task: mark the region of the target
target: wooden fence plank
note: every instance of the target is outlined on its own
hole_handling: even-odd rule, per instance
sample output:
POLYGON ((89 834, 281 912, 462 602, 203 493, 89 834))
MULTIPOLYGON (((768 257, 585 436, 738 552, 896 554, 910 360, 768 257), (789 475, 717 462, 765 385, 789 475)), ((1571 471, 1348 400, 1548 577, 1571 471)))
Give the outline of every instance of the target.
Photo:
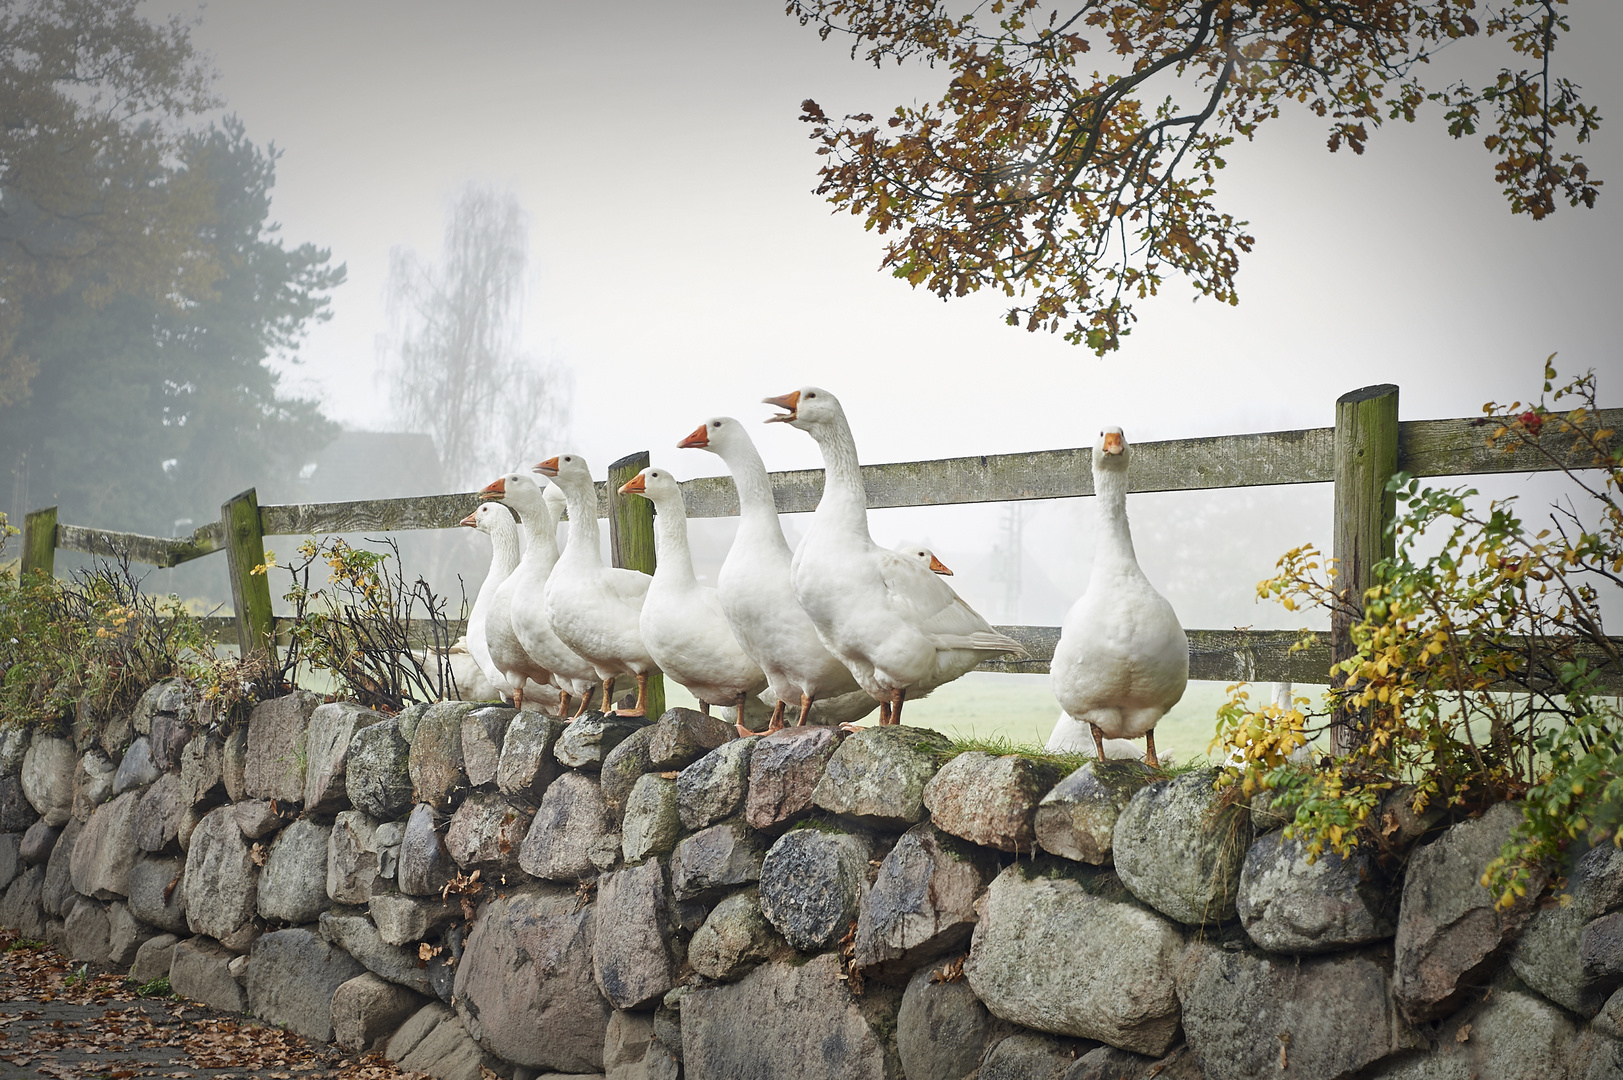
MULTIPOLYGON (((1497 425, 1480 418, 1405 422, 1399 425, 1399 468, 1416 476, 1445 476, 1550 471, 1558 467, 1543 455, 1524 449, 1512 452, 1488 447, 1485 441, 1497 425)), ((1548 434, 1540 441, 1563 463, 1574 468, 1591 468, 1594 464, 1572 439, 1548 434)), ((1594 414, 1600 428, 1623 431, 1623 409, 1600 409, 1594 414)))
POLYGON ((54 553, 59 542, 58 536, 57 510, 55 506, 26 513, 24 520, 24 538, 20 570, 23 575, 36 570, 48 576, 54 575, 54 553))
POLYGON ((224 530, 219 521, 195 530, 190 538, 165 538, 105 530, 98 530, 67 524, 58 527, 56 545, 60 548, 112 559, 127 558, 134 562, 161 567, 171 567, 207 555, 223 547, 224 530))

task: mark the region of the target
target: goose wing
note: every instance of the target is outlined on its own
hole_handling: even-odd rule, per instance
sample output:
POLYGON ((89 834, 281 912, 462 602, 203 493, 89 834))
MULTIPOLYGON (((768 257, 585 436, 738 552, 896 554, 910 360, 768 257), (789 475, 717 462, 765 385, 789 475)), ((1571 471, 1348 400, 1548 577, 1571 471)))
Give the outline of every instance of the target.
POLYGON ((889 606, 894 612, 929 637, 938 649, 969 649, 1027 655, 1019 642, 993 630, 988 622, 964 601, 941 576, 931 572, 914 559, 884 548, 875 551, 889 606))

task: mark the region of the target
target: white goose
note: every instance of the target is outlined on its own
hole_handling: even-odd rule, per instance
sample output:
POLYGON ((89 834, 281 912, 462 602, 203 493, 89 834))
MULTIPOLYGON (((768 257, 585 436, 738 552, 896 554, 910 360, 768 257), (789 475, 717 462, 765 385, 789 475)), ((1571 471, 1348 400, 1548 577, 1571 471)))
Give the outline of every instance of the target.
POLYGON ((957 678, 991 656, 1008 653, 1027 657, 1019 642, 997 632, 953 591, 947 582, 913 557, 876 545, 868 531, 865 496, 855 443, 838 399, 821 388, 808 387, 765 402, 788 411, 768 420, 786 422, 813 435, 825 460, 825 488, 807 534, 793 557, 791 576, 796 598, 813 622, 825 647, 844 662, 863 689, 881 701, 881 724, 899 724, 904 701, 957 678))
POLYGON ((586 462, 578 455, 561 455, 539 463, 534 470, 554 480, 567 498, 570 525, 569 540, 546 584, 543 607, 550 627, 562 643, 590 664, 603 685, 602 711, 609 712, 614 676, 628 673, 636 677, 638 693, 633 709, 622 715, 643 716, 646 712, 646 687, 648 676, 658 670, 641 637, 638 620, 652 577, 633 570, 603 566, 600 548, 596 491, 586 462))
POLYGON ((738 642, 723 612, 717 588, 700 584, 694 573, 688 539, 686 512, 680 487, 667 471, 647 467, 621 487, 620 493, 640 495, 655 504, 656 569, 641 612, 639 624, 643 640, 660 669, 695 696, 707 716, 712 706, 736 706, 738 727, 742 732, 746 701, 768 685, 764 673, 738 642))
POLYGON ((706 422, 678 444, 679 448, 703 448, 721 457, 733 475, 740 503, 739 528, 716 579, 721 607, 738 642, 763 671, 776 702, 767 732, 783 728, 785 705, 799 705, 799 723, 852 723, 871 713, 878 702, 859 687, 847 667, 824 647, 810 618, 799 608, 790 579, 792 553, 777 515, 770 480, 756 447, 738 420, 722 416, 706 422))
MULTIPOLYGON (((494 660, 510 672, 522 667, 529 678, 541 683, 550 682, 560 690, 559 716, 567 716, 570 697, 577 697, 583 712, 598 681, 594 669, 559 640, 547 621, 544 608, 546 583, 559 558, 556 527, 564 506, 564 496, 558 488, 549 484, 543 492, 542 483, 534 474, 517 472, 498 478, 480 492, 482 498, 500 502, 517 513, 527 542, 517 567, 497 590, 497 602, 487 623, 487 637, 494 660)), ((522 701, 515 693, 515 705, 522 701)))
POLYGON ((1093 452, 1092 467, 1099 517, 1098 543, 1087 589, 1067 613, 1051 666, 1051 683, 1056 699, 1069 716, 1091 726, 1099 757, 1105 757, 1104 739, 1146 738, 1146 762, 1157 765, 1152 728, 1180 700, 1188 679, 1188 640, 1170 604, 1153 588, 1137 562, 1126 514, 1129 451, 1119 427, 1102 430, 1093 452))
POLYGON ((507 675, 493 659, 487 636, 488 620, 499 588, 516 566, 520 557, 518 528, 511 513, 500 507, 487 503, 481 505, 458 523, 473 528, 489 537, 492 549, 491 562, 469 614, 465 634, 468 650, 489 682, 503 698, 510 697, 516 684, 510 682, 507 675))

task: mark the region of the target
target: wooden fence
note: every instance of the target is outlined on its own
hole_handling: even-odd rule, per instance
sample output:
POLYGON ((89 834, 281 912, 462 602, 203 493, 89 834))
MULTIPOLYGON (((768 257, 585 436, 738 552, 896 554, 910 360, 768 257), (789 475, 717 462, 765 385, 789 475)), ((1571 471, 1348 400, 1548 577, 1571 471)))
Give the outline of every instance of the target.
MULTIPOLYGON (((1392 553, 1395 504, 1384 485, 1397 470, 1424 477, 1554 471, 1558 466, 1536 452, 1490 449, 1482 418, 1398 422, 1398 387, 1378 384, 1338 398, 1333 427, 1133 444, 1129 491, 1142 493, 1318 483, 1335 484, 1332 554, 1356 597, 1371 584, 1373 564, 1392 553)), ((26 517, 23 568, 51 571, 56 548, 168 567, 224 550, 229 565, 235 618, 220 623, 244 652, 274 649, 276 629, 268 578, 247 573, 264 559, 263 536, 452 528, 479 503, 476 493, 338 503, 259 506, 253 489, 223 504, 220 519, 183 538, 157 538, 57 522, 55 508, 32 512, 26 517)), ((870 465, 861 469, 870 508, 923 506, 1081 497, 1092 494, 1091 447, 870 465)), ((1326 684, 1329 665, 1351 654, 1346 621, 1338 620, 1309 650, 1290 651, 1301 635, 1293 631, 1189 630, 1191 679, 1326 684)), ((617 461, 598 487, 599 515, 610 520, 613 563, 649 572, 653 570, 652 507, 646 500, 618 498, 617 486, 649 462, 645 451, 617 461)), ((1030 661, 988 661, 981 670, 1046 673, 1060 629, 1040 626, 1000 626, 1031 653, 1030 661)), ((739 510, 732 479, 711 476, 682 484, 690 517, 734 516, 739 510)), ((822 494, 821 469, 771 473, 779 512, 811 512, 822 494)), ((1593 466, 1577 446, 1556 446, 1575 468, 1593 466)), ((1606 409, 1596 417, 1605 428, 1623 428, 1623 409, 1606 409)), ((1623 688, 1623 670, 1604 670, 1604 684, 1623 688)), ((1597 651, 1590 661, 1598 666, 1607 659, 1597 651)))

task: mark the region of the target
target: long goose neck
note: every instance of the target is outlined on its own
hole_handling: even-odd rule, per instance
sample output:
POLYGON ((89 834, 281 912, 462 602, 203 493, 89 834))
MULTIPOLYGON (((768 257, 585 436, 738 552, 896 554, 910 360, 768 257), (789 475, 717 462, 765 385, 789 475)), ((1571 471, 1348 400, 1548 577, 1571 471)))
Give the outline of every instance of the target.
POLYGON ((766 536, 787 549, 787 545, 777 513, 773 491, 764 463, 754 445, 748 442, 730 447, 721 455, 733 476, 740 503, 740 533, 766 536))
POLYGON ((825 462, 825 482, 824 491, 816 511, 817 515, 835 517, 847 524, 858 524, 863 533, 867 534, 866 499, 855 442, 844 415, 836 415, 829 425, 814 432, 825 462))
POLYGON ((1131 536, 1126 510, 1128 478, 1125 470, 1096 470, 1094 478, 1095 492, 1098 503, 1099 537, 1099 562, 1136 565, 1136 556, 1131 536))
POLYGON ((696 579, 693 568, 689 543, 685 509, 679 495, 675 500, 661 498, 655 504, 654 532, 656 561, 656 576, 684 584, 694 583, 696 579))
POLYGON ((565 490, 570 525, 567 551, 573 561, 594 563, 600 566, 602 562, 601 557, 595 486, 588 483, 583 491, 576 489, 573 485, 565 490))
POLYGON ((511 574, 520 557, 517 525, 509 527, 496 528, 489 534, 492 545, 492 557, 486 580, 486 586, 493 588, 511 574))
POLYGON ((556 526, 551 514, 543 502, 538 502, 533 506, 525 506, 521 523, 526 541, 524 557, 549 567, 557 561, 559 553, 557 543, 556 526))

